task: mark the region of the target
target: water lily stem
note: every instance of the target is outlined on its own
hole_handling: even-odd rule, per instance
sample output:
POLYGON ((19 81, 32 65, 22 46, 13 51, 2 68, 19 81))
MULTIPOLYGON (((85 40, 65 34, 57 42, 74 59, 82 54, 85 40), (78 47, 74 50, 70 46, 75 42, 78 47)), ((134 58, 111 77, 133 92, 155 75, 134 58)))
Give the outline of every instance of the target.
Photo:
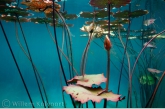
POLYGON ((5 37, 5 39, 8 45, 10 51, 15 63, 17 68, 22 81, 25 88, 27 94, 29 98, 30 102, 31 103, 33 108, 35 108, 30 94, 24 79, 23 78, 22 72, 21 71, 19 67, 15 57, 12 49, 6 34, 3 26, 1 20, 0 21, 0 25, 3 33, 5 37))
POLYGON ((150 106, 148 107, 151 108, 153 101, 155 97, 157 91, 160 85, 160 84, 162 81, 165 75, 165 70, 161 77, 153 93, 152 94, 152 95, 148 102, 146 106, 146 107, 150 106))
POLYGON ((109 82, 110 72, 110 51, 107 51, 107 72, 106 76, 107 78, 106 87, 106 91, 108 91, 109 82))
POLYGON ((138 55, 133 66, 130 77, 130 93, 132 90, 132 76, 133 76, 136 65, 141 55, 149 43, 158 36, 164 33, 165 31, 164 29, 163 31, 159 33, 149 40, 147 43, 142 49, 138 55))
POLYGON ((88 50, 90 45, 90 43, 92 39, 92 32, 89 36, 89 38, 86 46, 82 56, 81 65, 81 73, 84 78, 85 70, 85 65, 87 57, 88 50))

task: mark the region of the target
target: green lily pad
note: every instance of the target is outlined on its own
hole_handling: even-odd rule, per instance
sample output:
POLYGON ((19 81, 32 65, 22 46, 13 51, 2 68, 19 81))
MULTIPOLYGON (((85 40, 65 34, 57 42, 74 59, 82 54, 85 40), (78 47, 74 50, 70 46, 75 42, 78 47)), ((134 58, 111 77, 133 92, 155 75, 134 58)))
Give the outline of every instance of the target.
POLYGON ((142 16, 148 14, 148 11, 146 10, 138 10, 131 12, 127 10, 124 11, 115 13, 113 16, 119 18, 129 18, 129 17, 133 18, 142 16))
POLYGON ((31 22, 42 24, 48 23, 52 23, 53 21, 53 20, 46 18, 42 18, 36 17, 38 18, 31 18, 31 22))
POLYGON ((79 17, 75 14, 68 14, 65 12, 61 14, 63 15, 62 16, 67 20, 72 20, 77 18, 79 17))
MULTIPOLYGON (((95 18, 93 17, 99 18, 103 18, 108 17, 108 11, 103 9, 99 10, 94 11, 96 12, 80 12, 80 17, 87 18, 95 18)), ((113 15, 112 11, 110 14, 113 15)))
POLYGON ((92 6, 100 8, 105 8, 109 2, 111 5, 111 7, 115 7, 118 8, 122 6, 126 6, 125 5, 130 3, 132 1, 130 0, 90 0, 89 4, 92 6))
MULTIPOLYGON (((65 25, 62 23, 56 23, 56 27, 63 27, 65 25)), ((67 24, 68 27, 73 27, 75 25, 73 24, 67 24)), ((50 26, 53 26, 53 23, 50 23, 50 26)))
MULTIPOLYGON (((14 16, 4 16, 6 15, 2 16, 1 15, 0 19, 5 21, 8 22, 17 22, 18 21, 16 17, 14 16)), ((19 21, 22 22, 30 22, 30 19, 26 18, 19 18, 19 21)))
MULTIPOLYGON (((108 24, 108 20, 98 20, 100 21, 95 21, 95 24, 98 25, 104 25, 108 24)), ((94 21, 87 21, 85 22, 88 26, 89 25, 94 21)))
POLYGON ((15 15, 25 17, 32 15, 32 13, 31 15, 28 11, 27 13, 27 10, 20 8, 14 7, 0 6, 0 14, 6 15, 17 16, 15 15))

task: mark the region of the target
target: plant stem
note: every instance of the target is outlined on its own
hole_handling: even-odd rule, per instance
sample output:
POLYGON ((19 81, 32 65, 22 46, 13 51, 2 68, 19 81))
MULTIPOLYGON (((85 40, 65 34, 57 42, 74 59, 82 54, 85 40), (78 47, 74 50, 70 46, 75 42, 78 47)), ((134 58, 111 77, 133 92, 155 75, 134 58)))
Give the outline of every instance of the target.
MULTIPOLYGON (((78 76, 79 75, 75 68, 74 67, 72 63, 64 53, 60 47, 58 46, 59 51, 60 51, 65 58, 73 69, 73 71, 76 73, 74 74, 78 76)), ((55 40, 52 35, 46 23, 45 24, 47 29, 50 36, 55 44, 56 44, 55 40)))
POLYGON ((92 101, 91 101, 93 105, 93 108, 96 108, 96 103, 92 101))
POLYGON ((90 45, 90 43, 92 39, 92 33, 90 33, 88 41, 82 56, 81 65, 81 73, 84 78, 85 70, 85 65, 87 57, 88 50, 90 45))
POLYGON ((146 106, 147 109, 147 107, 151 108, 154 98, 159 87, 161 82, 162 82, 163 79, 165 75, 165 70, 161 77, 153 93, 152 94, 152 95, 148 102, 146 106))
POLYGON ((138 60, 143 52, 144 50, 150 42, 158 36, 164 33, 165 31, 164 29, 163 31, 156 35, 148 41, 146 45, 144 46, 137 57, 137 59, 136 59, 134 64, 132 70, 130 77, 130 93, 132 90, 132 78, 136 65, 138 61, 138 60))
POLYGON ((110 51, 107 51, 107 71, 106 75, 107 79, 106 86, 106 91, 108 91, 109 82, 110 72, 110 51))
MULTIPOLYGON (((30 52, 26 39, 25 34, 24 34, 22 26, 19 19, 18 15, 16 13, 16 17, 21 30, 23 38, 24 41, 27 49, 27 52, 31 61, 29 62, 31 62, 34 73, 36 81, 37 81, 37 86, 38 86, 41 97, 42 101, 44 105, 44 108, 46 108, 46 105, 45 105, 43 96, 40 85, 39 86, 39 81, 37 77, 37 74, 35 68, 33 64, 33 62, 30 52)), ((46 102, 48 103, 47 99, 46 102)), ((15 25, 16 25, 16 24, 15 23, 15 25)), ((18 33, 17 32, 17 34, 18 34, 18 33)), ((46 95, 46 94, 45 93, 45 95, 46 95)), ((49 108, 49 105, 48 106, 49 108)))
POLYGON ((27 87, 23 78, 23 76, 21 72, 17 62, 15 58, 14 54, 11 47, 6 34, 4 30, 3 26, 1 22, 1 21, 0 19, 0 24, 4 35, 7 43, 10 51, 11 53, 17 68, 22 81, 28 96, 30 100, 30 104, 31 103, 33 108, 35 108, 31 97, 27 87))
MULTIPOLYGON (((127 60, 128 60, 128 73, 129 73, 129 77, 130 77, 130 72, 132 71, 130 70, 130 59, 129 59, 129 56, 127 51, 128 39, 130 33, 130 17, 129 17, 129 25, 128 25, 128 31, 127 31, 126 44, 124 45, 123 41, 122 40, 121 36, 120 36, 120 29, 118 25, 118 36, 120 41, 124 49, 124 54, 123 54, 123 58, 122 58, 122 65, 120 70, 120 75, 119 75, 119 86, 118 86, 117 94, 119 94, 119 90, 120 90, 121 76, 122 75, 122 71, 123 71, 123 64, 124 64, 125 53, 127 57, 127 60)), ((116 107, 118 107, 118 102, 116 103, 116 107)), ((130 95, 128 99, 130 99, 130 95)), ((129 5, 129 8, 130 8, 130 5, 129 5)), ((131 83, 129 82, 129 83, 131 83)), ((129 10, 130 10, 130 9, 129 10)), ((120 10, 119 10, 120 11, 120 10)), ((130 80, 129 80, 130 81, 130 80)), ((129 101, 129 100, 128 100, 129 101)), ((131 101, 131 100, 130 101, 131 101)))
POLYGON ((46 98, 46 102, 49 103, 48 98, 46 92, 46 88, 45 90, 44 84, 40 75, 38 71, 36 66, 35 65, 27 52, 26 52, 19 39, 18 32, 16 25, 16 22, 15 24, 16 34, 16 38, 19 45, 26 56, 31 63, 34 68, 34 70, 38 76, 37 76, 39 79, 41 83, 42 89, 43 87, 43 91, 44 93, 46 98))

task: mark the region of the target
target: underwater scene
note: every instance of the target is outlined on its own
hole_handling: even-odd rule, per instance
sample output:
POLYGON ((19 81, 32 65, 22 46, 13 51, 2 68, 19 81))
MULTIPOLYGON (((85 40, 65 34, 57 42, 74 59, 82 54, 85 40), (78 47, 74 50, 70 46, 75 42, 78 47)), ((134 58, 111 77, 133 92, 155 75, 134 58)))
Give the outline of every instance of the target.
POLYGON ((165 0, 0 0, 0 87, 0 108, 165 108, 165 86, 164 88, 165 80, 165 24, 165 0))

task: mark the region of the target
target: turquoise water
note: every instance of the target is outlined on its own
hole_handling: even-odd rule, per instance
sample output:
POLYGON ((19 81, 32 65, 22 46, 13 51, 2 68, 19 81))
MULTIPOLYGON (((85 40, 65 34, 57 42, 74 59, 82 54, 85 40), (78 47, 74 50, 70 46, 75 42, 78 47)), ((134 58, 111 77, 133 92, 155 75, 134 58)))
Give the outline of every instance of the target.
MULTIPOLYGON (((16 60, 34 105, 37 108, 43 108, 44 104, 37 83, 32 64, 22 50, 17 41, 17 36, 19 36, 20 41, 26 52, 28 51, 25 44, 19 23, 5 21, 0 18, 2 25, 0 31, 0 81, 0 107, 19 108, 31 108, 32 104, 30 100, 15 63, 8 45, 4 36, 6 35, 16 60), (4 27, 5 33, 2 30, 4 27), (18 30, 18 35, 16 33, 18 30)), ((48 103, 45 103, 47 107, 54 108, 68 107, 73 107, 70 96, 62 91, 63 86, 66 86, 62 72, 60 68, 60 63, 57 52, 56 46, 49 34, 45 24, 36 24, 32 22, 21 22, 22 29, 26 39, 32 60, 42 80, 47 95, 48 103), (63 105, 65 100, 65 106, 63 105), (62 75, 62 82, 61 78, 62 75)), ((132 102, 127 106, 129 84, 127 56, 125 56, 119 92, 120 95, 125 96, 124 100, 118 102, 118 106, 116 106, 116 102, 108 101, 107 106, 108 108, 120 107, 127 108, 132 104, 132 107, 145 107, 154 90, 160 79, 153 78, 157 75, 159 78, 164 74, 162 72, 154 75, 147 70, 147 68, 153 68, 164 71, 164 38, 157 38, 153 40, 158 48, 154 49, 146 48, 140 58, 134 72, 132 79, 132 102), (154 84, 150 85, 140 83, 140 77, 146 74, 152 75, 154 84)), ((165 26, 163 10, 165 5, 165 2, 161 0, 134 0, 130 2, 132 12, 139 9, 150 11, 147 15, 136 17, 138 18, 131 18, 130 29, 131 30, 153 29, 157 32, 153 36, 164 30, 165 26), (144 26, 143 23, 146 20, 151 18, 156 19, 154 23, 149 26, 144 26)), ((88 52, 85 70, 86 74, 104 74, 106 78, 107 62, 107 53, 104 47, 105 34, 102 38, 94 38, 91 43, 88 52)), ((80 17, 78 18, 71 20, 66 20, 66 23, 74 24, 74 27, 69 27, 71 34, 73 65, 76 70, 80 74, 81 59, 88 40, 88 37, 79 36, 85 33, 79 30, 85 24, 85 21, 92 21, 93 17, 89 19, 80 17)), ((119 86, 119 77, 122 64, 121 65, 124 52, 124 48, 116 34, 114 37, 110 37, 112 45, 110 52, 110 71, 109 90, 116 94, 119 86)), ((140 40, 137 35, 142 38, 142 33, 134 32, 129 34, 136 36, 136 39, 129 39, 127 49, 129 55, 131 71, 139 53, 143 47, 144 42, 148 42, 151 38, 140 40)), ((75 14, 79 16, 80 12, 83 11, 93 12, 94 8, 89 4, 89 0, 67 0, 65 3, 65 10, 69 14, 75 14)), ((165 83, 164 78, 159 87, 151 107, 157 107, 161 108, 165 107, 165 103, 163 97, 165 96, 163 92, 165 91, 163 84, 165 83)), ((56 31, 58 46, 62 49, 63 33, 63 27, 55 27, 56 31)), ((68 62, 63 55, 61 58, 64 70, 67 80, 71 79, 68 62)), ((29 12, 34 14, 33 16, 29 16, 28 18, 39 17, 45 17, 44 12, 36 12, 29 10, 29 12)), ((100 103, 96 103, 96 108, 103 107, 104 102, 103 99, 100 103)), ((120 8, 120 11, 129 10, 129 4, 120 8)), ((69 51, 69 47, 64 44, 63 51, 67 56, 67 48, 69 51)), ((53 26, 47 26, 54 38, 53 26)), ((43 88, 41 88, 41 93, 42 91, 44 101, 46 102, 46 97, 43 88)), ((88 101, 88 107, 93 107, 92 101, 88 101)), ((61 5, 61 10, 62 10, 64 1, 62 1, 57 3, 61 5)), ((124 24, 123 27, 128 31, 128 24, 124 24)), ((119 10, 116 8, 110 10, 115 13, 119 10)), ((117 18, 111 16, 110 20, 113 21, 117 18)), ((106 84, 102 82, 101 87, 105 88, 106 84)), ((19 3, 18 7, 27 8, 19 3)), ((126 43, 126 38, 122 37, 124 44, 126 43)), ((39 86, 42 86, 41 81, 39 81, 39 86)), ((114 33, 118 33, 118 31, 113 31, 114 33)), ((104 20, 108 20, 107 16, 104 20)), ((82 107, 86 107, 85 103, 82 107)), ((76 105, 78 108, 78 103, 76 105)))

